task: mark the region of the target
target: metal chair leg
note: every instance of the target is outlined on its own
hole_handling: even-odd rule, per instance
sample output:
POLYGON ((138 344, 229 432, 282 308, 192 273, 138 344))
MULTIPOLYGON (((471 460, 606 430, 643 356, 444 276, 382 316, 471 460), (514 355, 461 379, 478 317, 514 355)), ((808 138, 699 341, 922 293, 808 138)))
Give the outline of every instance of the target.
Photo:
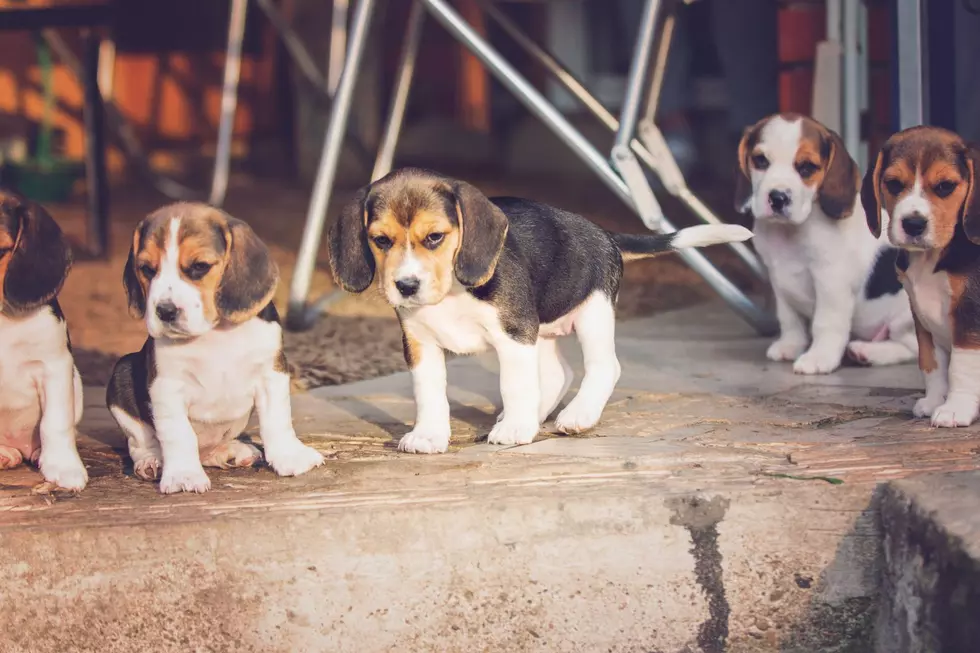
MULTIPOLYGON (((518 72, 471 28, 445 0, 417 0, 423 3, 432 15, 458 40, 485 64, 489 71, 523 103, 527 108, 550 128, 630 207, 637 211, 628 187, 600 153, 518 72)), ((697 250, 682 250, 678 255, 722 296, 724 300, 762 335, 771 335, 778 329, 772 316, 757 307, 697 250)), ((673 226, 665 219, 663 225, 665 231, 674 231, 673 226)))
MULTIPOLYGON (((619 131, 619 121, 576 77, 551 54, 526 35, 515 23, 498 9, 492 2, 481 0, 481 4, 488 16, 498 24, 515 42, 519 47, 547 70, 564 88, 584 105, 590 112, 612 132, 619 131)), ((635 137, 630 143, 632 151, 644 166, 660 178, 666 190, 679 199, 701 220, 710 224, 722 224, 721 220, 688 189, 681 174, 679 184, 675 183, 677 177, 664 172, 668 161, 676 166, 667 149, 667 157, 656 157, 635 137)), ((743 243, 732 243, 728 245, 761 281, 767 278, 765 268, 755 253, 743 243)), ((665 54, 661 63, 660 54, 653 72, 651 95, 658 95, 658 70, 666 64, 665 54)), ((667 46, 669 15, 665 17, 659 52, 667 46)), ((646 119, 640 121, 640 136, 644 135, 646 119)))
POLYGON ((388 174, 391 169, 395 150, 402 126, 413 77, 424 24, 425 10, 416 0, 411 7, 406 35, 401 54, 395 86, 393 91, 390 110, 370 180, 375 181, 388 174))
POLYGON ((108 188, 105 155, 105 135, 103 102, 98 80, 99 70, 100 36, 94 29, 85 35, 84 52, 84 111, 85 143, 88 208, 87 244, 91 255, 97 258, 104 258, 108 254, 110 238, 110 227, 108 211, 108 188))
POLYGON ((209 198, 209 203, 214 206, 222 206, 227 190, 230 168, 231 145, 237 101, 248 0, 231 0, 231 8, 228 32, 228 41, 224 75, 219 126, 214 170, 209 198))
POLYGON ((304 230, 290 287, 286 324, 291 329, 307 328, 315 317, 308 309, 307 302, 310 285, 321 241, 325 220, 355 88, 367 40, 371 20, 374 12, 375 0, 360 0, 354 8, 350 44, 338 84, 324 137, 324 145, 307 215, 304 230))

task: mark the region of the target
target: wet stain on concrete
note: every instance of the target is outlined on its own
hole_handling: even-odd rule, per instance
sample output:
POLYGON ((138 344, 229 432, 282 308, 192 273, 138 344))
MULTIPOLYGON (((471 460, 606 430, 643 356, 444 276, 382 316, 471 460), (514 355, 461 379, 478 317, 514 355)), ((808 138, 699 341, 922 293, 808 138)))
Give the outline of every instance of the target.
POLYGON ((694 558, 696 579, 708 602, 709 618, 699 626, 697 643, 703 653, 725 653, 729 633, 730 608, 724 588, 722 557, 718 543, 718 525, 723 519, 729 506, 729 500, 719 496, 709 499, 695 495, 670 499, 666 505, 673 513, 670 520, 671 524, 682 526, 689 532, 692 542, 691 552, 694 558))

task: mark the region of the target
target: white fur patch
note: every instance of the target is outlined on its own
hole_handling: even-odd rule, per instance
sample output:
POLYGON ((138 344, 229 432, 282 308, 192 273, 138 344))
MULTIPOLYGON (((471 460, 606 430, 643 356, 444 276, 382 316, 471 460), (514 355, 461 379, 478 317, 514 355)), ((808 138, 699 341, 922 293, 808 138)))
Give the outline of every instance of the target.
POLYGON ((749 229, 739 225, 721 225, 707 224, 688 227, 677 232, 671 244, 674 249, 696 248, 725 243, 740 242, 750 239, 753 234, 749 229))

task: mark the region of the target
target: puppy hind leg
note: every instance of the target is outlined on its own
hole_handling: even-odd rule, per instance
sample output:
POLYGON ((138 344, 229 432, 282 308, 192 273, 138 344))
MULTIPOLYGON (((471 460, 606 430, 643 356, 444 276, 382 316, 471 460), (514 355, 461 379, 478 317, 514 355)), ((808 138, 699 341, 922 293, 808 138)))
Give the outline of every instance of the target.
POLYGON ((874 366, 882 366, 899 364, 915 360, 918 354, 918 343, 912 320, 908 315, 895 321, 888 326, 888 339, 867 341, 855 340, 849 343, 846 352, 848 358, 860 364, 874 366))
POLYGON ((236 438, 225 442, 212 449, 206 456, 202 457, 202 465, 209 467, 214 467, 222 469, 247 467, 251 467, 262 458, 261 452, 254 446, 236 438))
POLYGON ((15 447, 5 446, 0 446, 0 470, 11 469, 17 467, 23 463, 23 455, 20 450, 15 447))
POLYGON ((135 475, 142 480, 153 481, 159 479, 162 468, 162 455, 159 443, 152 426, 130 415, 119 406, 110 406, 110 412, 117 424, 127 437, 128 450, 133 461, 135 475))
POLYGON ((566 394, 574 378, 573 370, 561 353, 557 338, 541 338, 538 343, 540 388, 539 419, 543 422, 551 415, 566 394))
POLYGON ((574 327, 584 354, 585 375, 579 390, 575 397, 558 416, 555 421, 556 428, 563 433, 577 433, 593 427, 600 419, 602 412, 620 377, 621 367, 616 356, 615 345, 615 319, 614 308, 609 298, 600 293, 594 293, 583 305, 575 321, 574 327))

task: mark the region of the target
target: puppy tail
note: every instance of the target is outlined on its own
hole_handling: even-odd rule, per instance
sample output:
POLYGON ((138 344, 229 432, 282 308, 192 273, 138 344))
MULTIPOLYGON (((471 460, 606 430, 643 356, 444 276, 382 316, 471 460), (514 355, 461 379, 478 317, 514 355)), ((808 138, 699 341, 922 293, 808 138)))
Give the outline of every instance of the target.
POLYGON ((744 226, 724 224, 713 224, 689 227, 669 234, 645 235, 610 234, 620 250, 624 261, 646 258, 682 249, 702 247, 716 244, 745 241, 752 237, 752 232, 744 226))

